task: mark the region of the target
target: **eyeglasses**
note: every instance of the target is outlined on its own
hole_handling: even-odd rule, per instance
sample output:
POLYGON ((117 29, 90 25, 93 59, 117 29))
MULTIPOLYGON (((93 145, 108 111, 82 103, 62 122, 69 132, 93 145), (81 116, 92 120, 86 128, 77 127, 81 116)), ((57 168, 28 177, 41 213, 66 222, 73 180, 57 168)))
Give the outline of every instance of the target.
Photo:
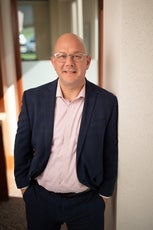
POLYGON ((87 54, 81 53, 70 54, 62 53, 56 53, 53 55, 59 62, 63 63, 67 61, 66 60, 68 56, 72 58, 74 62, 79 62, 83 61, 83 59, 86 55, 87 57, 87 54))

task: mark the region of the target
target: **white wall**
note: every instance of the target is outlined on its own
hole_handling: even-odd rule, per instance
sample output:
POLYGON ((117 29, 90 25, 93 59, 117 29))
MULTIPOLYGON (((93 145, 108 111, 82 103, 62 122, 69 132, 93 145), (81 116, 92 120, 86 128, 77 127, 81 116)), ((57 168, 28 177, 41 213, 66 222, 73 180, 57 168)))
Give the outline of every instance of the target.
POLYGON ((104 0, 104 37, 105 35, 104 44, 104 67, 105 71, 104 82, 104 87, 111 90, 118 96, 119 104, 119 170, 117 192, 117 207, 116 230, 153 230, 153 0, 122 0, 110 1, 104 0))

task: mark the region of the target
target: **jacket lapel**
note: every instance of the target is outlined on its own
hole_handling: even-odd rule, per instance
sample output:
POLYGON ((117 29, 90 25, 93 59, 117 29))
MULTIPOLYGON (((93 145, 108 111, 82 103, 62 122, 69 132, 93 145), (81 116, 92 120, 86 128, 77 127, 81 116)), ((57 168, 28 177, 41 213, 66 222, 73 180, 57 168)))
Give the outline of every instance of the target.
POLYGON ((47 136, 42 139, 46 140, 46 142, 47 144, 49 139, 49 144, 52 140, 53 134, 54 116, 55 105, 56 97, 56 92, 57 84, 57 80, 49 84, 45 92, 44 107, 45 119, 44 126, 45 132, 43 133, 47 136))
POLYGON ((90 124, 91 118, 93 113, 96 100, 97 96, 97 94, 95 92, 96 88, 95 87, 93 84, 87 81, 86 82, 86 90, 85 101, 83 111, 81 124, 80 129, 78 140, 77 149, 77 160, 78 160, 80 155, 84 140, 85 139, 89 124, 90 124))

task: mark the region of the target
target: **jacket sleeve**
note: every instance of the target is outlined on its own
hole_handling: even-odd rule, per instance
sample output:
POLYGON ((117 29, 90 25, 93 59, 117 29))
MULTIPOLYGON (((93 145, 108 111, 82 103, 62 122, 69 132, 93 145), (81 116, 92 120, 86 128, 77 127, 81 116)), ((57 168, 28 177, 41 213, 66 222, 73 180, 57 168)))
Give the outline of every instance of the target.
POLYGON ((26 93, 24 93, 23 96, 22 101, 22 105, 20 114, 19 114, 17 131, 15 139, 14 152, 14 164, 15 166, 14 171, 16 183, 18 188, 21 188, 29 185, 29 178, 28 173, 29 175, 29 170, 32 158, 33 158, 33 149, 31 143, 31 129, 29 120, 29 116, 26 101, 26 93))
POLYGON ((99 193, 104 196, 111 196, 113 192, 117 176, 118 164, 118 104, 117 99, 118 98, 114 97, 114 102, 112 111, 111 116, 106 128, 105 133, 104 145, 103 154, 103 171, 104 169, 103 176, 103 181, 99 189, 99 193))

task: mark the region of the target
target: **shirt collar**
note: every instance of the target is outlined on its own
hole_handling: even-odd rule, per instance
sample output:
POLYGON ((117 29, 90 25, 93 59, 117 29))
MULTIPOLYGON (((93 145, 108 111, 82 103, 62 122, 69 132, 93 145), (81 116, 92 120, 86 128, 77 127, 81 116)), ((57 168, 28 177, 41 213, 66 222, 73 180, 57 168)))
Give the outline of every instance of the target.
MULTIPOLYGON (((63 95, 60 87, 59 80, 58 81, 56 93, 56 97, 60 97, 63 98, 63 95)), ((85 98, 85 83, 83 87, 75 99, 82 98, 80 97, 85 98)))

